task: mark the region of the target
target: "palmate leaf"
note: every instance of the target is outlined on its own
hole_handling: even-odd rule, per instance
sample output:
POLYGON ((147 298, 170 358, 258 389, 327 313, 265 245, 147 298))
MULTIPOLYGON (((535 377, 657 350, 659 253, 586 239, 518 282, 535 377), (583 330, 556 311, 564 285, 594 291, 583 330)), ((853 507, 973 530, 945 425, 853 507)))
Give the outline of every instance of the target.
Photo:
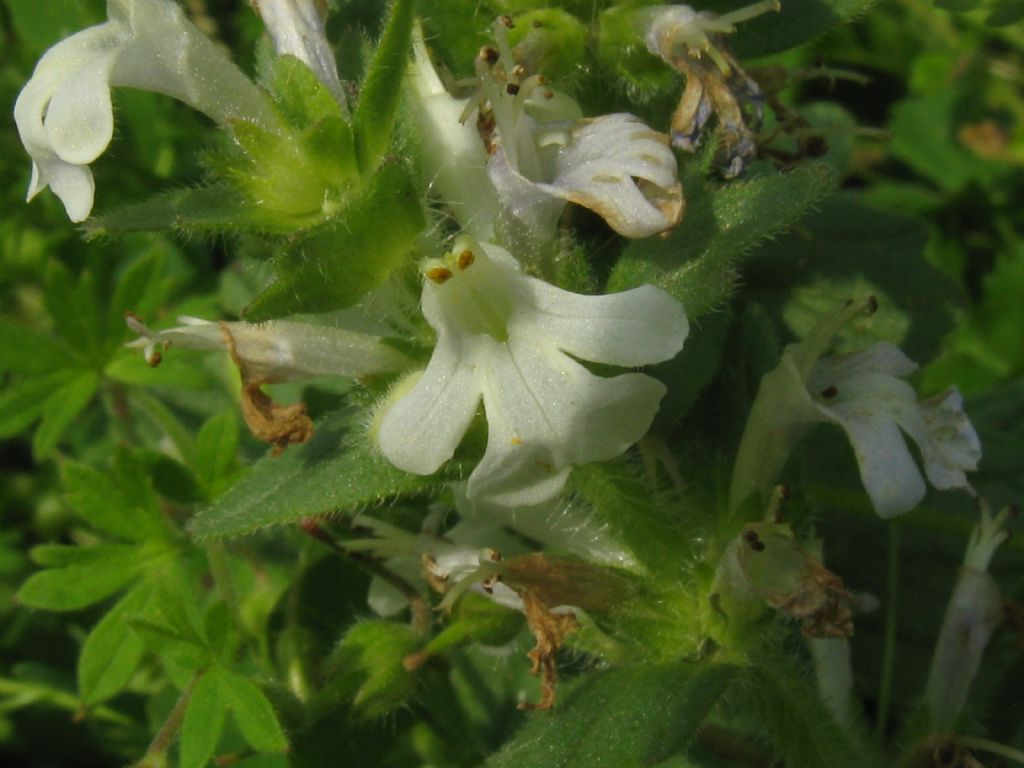
POLYGON ((265 527, 298 522, 307 517, 357 509, 399 495, 419 492, 439 486, 445 479, 437 476, 426 477, 408 474, 393 467, 370 446, 358 417, 349 412, 342 412, 328 417, 316 425, 316 432, 311 442, 291 448, 281 457, 267 457, 255 464, 243 478, 209 508, 199 513, 191 522, 190 531, 200 539, 241 536, 265 527))
POLYGON ((737 671, 732 665, 675 663, 663 665, 617 668, 594 673, 564 693, 556 709, 535 714, 509 744, 486 763, 486 768, 590 768, 597 766, 640 768, 654 766, 687 749, 693 742, 702 723, 729 686, 737 671))
POLYGON ((229 711, 233 714, 234 719, 247 743, 255 750, 261 752, 280 752, 287 749, 288 743, 270 703, 260 689, 248 680, 219 666, 214 666, 204 673, 194 687, 182 725, 181 748, 181 765, 185 768, 204 768, 217 748, 229 711))
POLYGON ((126 618, 142 610, 152 596, 152 589, 144 583, 129 592, 108 611, 86 638, 80 655, 77 669, 79 691, 85 705, 94 705, 104 701, 121 691, 135 673, 145 653, 145 644, 141 637, 129 630, 126 623, 126 618))
POLYGON ((609 293, 649 283, 665 288, 682 302, 691 320, 721 306, 735 289, 741 259, 757 244, 784 231, 832 191, 835 182, 831 172, 825 164, 812 164, 789 172, 759 177, 747 182, 729 184, 716 189, 706 185, 700 179, 692 179, 685 184, 689 205, 682 222, 666 239, 651 238, 630 242, 614 269, 608 284, 609 293))
POLYGON ((54 566, 29 576, 19 590, 15 599, 27 606, 54 611, 72 611, 81 609, 100 601, 128 585, 145 568, 145 559, 134 546, 116 545, 95 545, 87 547, 55 546, 34 548, 32 555, 38 564, 54 566))

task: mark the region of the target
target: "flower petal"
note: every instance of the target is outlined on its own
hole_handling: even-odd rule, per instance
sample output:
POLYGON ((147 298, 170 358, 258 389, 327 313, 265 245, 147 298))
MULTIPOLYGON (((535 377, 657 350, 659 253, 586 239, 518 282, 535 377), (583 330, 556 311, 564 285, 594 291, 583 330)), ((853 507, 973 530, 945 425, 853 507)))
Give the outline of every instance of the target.
POLYGON ((535 183, 524 176, 511 166, 506 155, 504 147, 499 147, 489 160, 487 167, 488 174, 502 206, 509 212, 537 233, 553 233, 565 205, 565 195, 558 194, 548 185, 535 183))
POLYGON ((898 349, 887 344, 877 344, 863 352, 836 358, 827 358, 817 362, 808 381, 812 395, 817 395, 819 411, 846 429, 853 445, 865 487, 878 513, 885 518, 911 510, 921 500, 925 491, 924 481, 907 447, 900 430, 916 438, 924 433, 924 425, 913 388, 903 380, 895 377, 892 372, 909 372, 914 366, 898 349))
POLYGON ((113 110, 108 82, 108 78, 114 55, 108 51, 77 70, 74 77, 63 81, 53 94, 48 107, 44 124, 52 151, 68 164, 87 165, 97 158, 108 146, 113 136, 113 110))
POLYGON ((918 404, 928 433, 923 440, 915 436, 922 453, 926 475, 933 486, 942 490, 961 488, 972 490, 964 472, 976 470, 982 454, 979 437, 963 410, 963 400, 957 388, 953 387, 944 393, 918 404))
POLYGON ((390 462, 400 469, 420 475, 432 474, 452 456, 475 414, 481 394, 477 364, 477 339, 457 340, 450 334, 441 334, 427 368, 413 387, 389 407, 382 419, 378 436, 380 449, 390 462))
POLYGON ((555 497, 562 490, 572 464, 613 458, 638 440, 648 429, 666 388, 657 381, 641 374, 628 374, 609 379, 597 377, 562 353, 548 341, 513 332, 505 345, 490 340, 482 384, 489 431, 485 456, 470 477, 468 493, 472 500, 485 499, 502 506, 523 506, 539 504, 555 497))
POLYGON ((646 365, 670 359, 681 350, 688 333, 688 322, 682 305, 662 289, 647 285, 619 293, 599 296, 586 296, 563 290, 539 280, 528 277, 525 287, 528 302, 534 311, 529 314, 530 332, 546 335, 563 351, 585 360, 624 366, 646 365))
POLYGON ((614 230, 629 237, 645 237, 668 229, 678 224, 683 212, 682 188, 677 179, 677 164, 666 137, 650 128, 631 114, 609 114, 594 119, 578 121, 573 128, 570 142, 557 154, 555 175, 550 184, 537 185, 551 194, 587 207, 602 216, 614 230))
MULTIPOLYGON (((95 190, 95 184, 92 172, 88 167, 69 164, 56 159, 50 160, 42 160, 37 164, 42 168, 41 177, 45 185, 49 185, 63 204, 70 221, 77 223, 85 220, 89 215, 93 205, 95 190)), ((36 189, 40 191, 42 186, 36 189)))
POLYGON ((808 388, 813 392, 820 391, 834 385, 842 391, 841 383, 855 378, 862 373, 868 372, 903 378, 915 371, 919 367, 898 348, 889 342, 878 342, 867 349, 854 353, 820 359, 814 366, 808 380, 808 388))
POLYGON ((889 518, 913 509, 925 495, 925 483, 896 424, 884 418, 845 418, 837 419, 848 435, 856 455, 863 483, 876 511, 881 517, 889 518))

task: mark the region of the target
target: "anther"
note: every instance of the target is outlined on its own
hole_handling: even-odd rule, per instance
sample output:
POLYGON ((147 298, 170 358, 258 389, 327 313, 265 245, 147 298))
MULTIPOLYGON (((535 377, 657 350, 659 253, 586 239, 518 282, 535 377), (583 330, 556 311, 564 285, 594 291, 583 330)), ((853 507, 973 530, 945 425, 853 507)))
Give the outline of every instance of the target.
POLYGON ((478 57, 483 61, 489 65, 494 65, 499 60, 500 56, 498 50, 491 46, 483 46, 480 50, 478 57))
POLYGON ((509 29, 514 29, 515 25, 513 20, 511 16, 507 15, 503 15, 499 17, 500 23, 504 26, 509 29))
POLYGON ((154 350, 151 355, 148 356, 146 360, 147 364, 152 368, 158 367, 162 361, 162 356, 160 352, 154 350))
POLYGON ((524 78, 526 71, 525 67, 521 64, 517 64, 512 70, 512 74, 515 78, 520 79, 524 78))
POLYGON ((436 267, 428 270, 425 274, 428 279, 439 285, 446 282, 453 277, 453 273, 449 269, 442 267, 436 267))
POLYGON ((520 85, 513 83, 508 83, 506 86, 506 90, 508 94, 514 96, 518 94, 520 90, 520 85))
POLYGON ((828 399, 834 398, 838 394, 838 390, 835 385, 831 385, 824 389, 820 393, 821 397, 828 399))
POLYGON ((475 262, 475 256, 471 250, 467 249, 458 254, 457 261, 457 266, 460 271, 464 271, 475 262))
POLYGON ((749 542, 750 547, 754 552, 759 552, 764 551, 766 546, 763 541, 757 540, 749 542))
POLYGON ((752 529, 745 529, 742 534, 743 539, 747 542, 752 543, 758 541, 759 537, 758 533, 752 529))
POLYGON ((878 299, 874 296, 869 296, 867 300, 867 309, 870 315, 874 313, 878 310, 878 299))

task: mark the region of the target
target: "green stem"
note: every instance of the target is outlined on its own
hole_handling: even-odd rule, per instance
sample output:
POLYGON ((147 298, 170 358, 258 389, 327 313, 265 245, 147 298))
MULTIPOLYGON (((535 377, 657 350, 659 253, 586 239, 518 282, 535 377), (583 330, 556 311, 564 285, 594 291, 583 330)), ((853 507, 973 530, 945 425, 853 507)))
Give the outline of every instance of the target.
POLYGON ((136 764, 136 768, 160 768, 166 764, 166 752, 176 736, 181 725, 195 687, 205 670, 196 672, 181 693, 178 699, 163 725, 153 739, 141 760, 136 764))
POLYGON ((899 523, 890 523, 888 534, 888 557, 886 599, 886 618, 884 648, 878 710, 876 724, 876 732, 880 735, 884 735, 890 712, 897 637, 899 574, 899 523))

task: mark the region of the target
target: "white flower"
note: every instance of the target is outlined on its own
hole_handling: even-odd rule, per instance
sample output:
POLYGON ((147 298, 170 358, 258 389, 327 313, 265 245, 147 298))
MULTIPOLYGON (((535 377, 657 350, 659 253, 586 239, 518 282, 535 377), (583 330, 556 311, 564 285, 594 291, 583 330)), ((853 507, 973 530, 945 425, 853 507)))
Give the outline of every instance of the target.
POLYGON ((396 372, 408 367, 411 361, 396 350, 383 344, 379 338, 336 327, 291 321, 277 320, 256 324, 241 322, 213 322, 191 317, 180 317, 181 326, 157 332, 152 331, 130 314, 127 318, 128 325, 141 337, 128 344, 134 347, 144 347, 146 360, 153 366, 160 362, 159 348, 177 347, 203 351, 229 351, 249 379, 261 383, 279 383, 326 375, 356 378, 377 373, 396 372))
POLYGON ((114 133, 110 86, 124 86, 159 92, 183 101, 222 124, 233 118, 269 120, 269 111, 259 91, 218 48, 187 20, 178 5, 170 0, 108 0, 108 22, 83 30, 52 47, 42 58, 16 101, 14 114, 22 141, 34 164, 28 196, 29 201, 49 185, 64 204, 70 220, 77 222, 87 218, 93 205, 94 181, 88 165, 106 149, 114 133))
POLYGON ((875 308, 874 301, 851 305, 822 321, 801 343, 788 346, 778 367, 763 378, 744 438, 733 479, 732 504, 740 503, 756 489, 767 490, 784 464, 794 443, 809 425, 820 422, 833 422, 845 431, 853 447, 864 486, 878 515, 891 518, 917 506, 925 494, 926 484, 906 444, 904 434, 913 439, 922 454, 925 475, 934 487, 943 490, 961 488, 973 492, 964 472, 975 470, 982 454, 979 438, 964 412, 962 399, 955 387, 930 400, 918 401, 914 389, 902 379, 917 369, 915 364, 893 345, 882 341, 863 351, 837 357, 819 357, 837 331, 855 315, 875 308))
POLYGON ((529 227, 540 241, 549 241, 567 201, 595 210, 615 231, 632 238, 644 237, 675 227, 683 213, 683 199, 676 161, 665 137, 629 114, 613 114, 585 120, 576 101, 549 88, 541 75, 528 76, 514 61, 507 37, 509 21, 506 16, 495 25, 496 48, 485 48, 476 60, 478 89, 470 99, 454 99, 444 88, 428 58, 421 39, 415 43, 416 59, 413 77, 428 166, 442 192, 466 231, 484 239, 493 235, 494 192, 502 208, 529 227), (494 189, 479 193, 484 163, 494 189))
POLYGON ((914 439, 921 453, 926 477, 937 489, 971 488, 965 470, 975 470, 981 455, 980 441, 963 410, 963 400, 955 387, 934 399, 919 402, 912 387, 901 379, 918 367, 893 345, 881 341, 863 352, 819 360, 811 371, 807 387, 818 413, 845 429, 856 454, 862 479, 877 512, 884 517, 901 514, 917 505, 925 494, 925 483, 906 445, 902 432, 914 439))
POLYGON ((525 506, 543 503, 559 494, 573 465, 613 458, 645 434, 666 388, 658 381, 635 372, 606 379, 593 374, 573 358, 622 366, 635 366, 668 360, 680 350, 689 328, 681 304, 651 285, 607 296, 578 296, 522 274, 514 258, 504 250, 462 236, 443 260, 430 260, 424 265, 423 313, 439 336, 428 368, 394 400, 382 416, 377 439, 384 455, 399 468, 418 474, 432 474, 452 456, 483 400, 489 428, 485 455, 468 479, 468 495, 471 501, 486 501, 501 506, 525 506))
POLYGON ((556 131, 527 117, 519 124, 537 142, 537 161, 526 164, 522 156, 533 149, 527 144, 517 157, 504 150, 504 142, 498 146, 488 165, 490 176, 502 203, 513 215, 539 233, 552 232, 566 202, 572 202, 594 211, 619 233, 636 239, 668 230, 680 221, 683 210, 682 190, 677 178, 677 165, 666 136, 655 131, 631 114, 610 114, 591 119, 580 119, 556 131))
POLYGON ((936 731, 951 730, 966 701, 970 687, 978 671, 983 653, 993 633, 1003 618, 1004 601, 1000 588, 987 571, 995 551, 1009 536, 1005 526, 1011 510, 1005 508, 994 519, 985 503, 981 503, 982 519, 972 532, 954 591, 948 604, 932 661, 926 691, 933 726, 936 731))
POLYGON ((278 54, 294 56, 306 64, 329 90, 341 107, 346 110, 346 100, 338 75, 334 56, 325 34, 324 21, 318 0, 260 0, 256 7, 273 41, 278 54))

